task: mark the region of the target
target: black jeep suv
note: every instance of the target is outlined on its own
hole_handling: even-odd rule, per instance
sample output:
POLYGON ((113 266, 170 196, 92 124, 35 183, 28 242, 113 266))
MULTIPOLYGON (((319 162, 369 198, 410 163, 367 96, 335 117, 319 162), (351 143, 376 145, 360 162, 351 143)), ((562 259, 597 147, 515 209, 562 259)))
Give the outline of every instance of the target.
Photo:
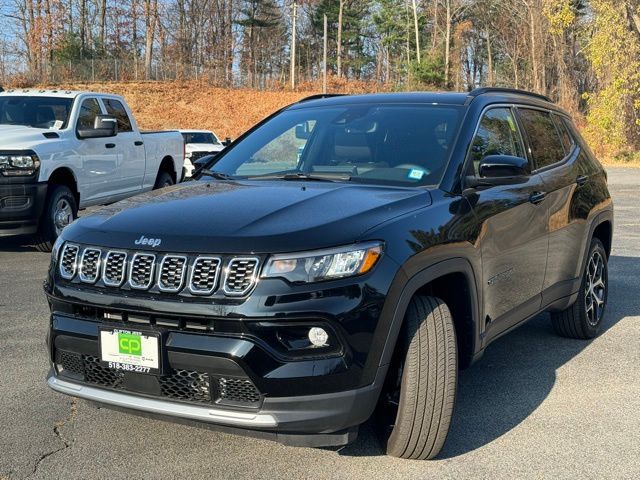
POLYGON ((481 89, 468 93, 430 93, 313 97, 281 110, 253 128, 198 173, 196 180, 118 203, 83 218, 68 227, 56 243, 45 289, 51 309, 49 386, 54 390, 114 407, 275 439, 288 445, 335 446, 354 440, 359 425, 375 414, 388 454, 405 458, 428 459, 438 455, 446 438, 455 401, 458 370, 477 360, 492 341, 541 312, 548 311, 558 334, 588 340, 600 330, 607 300, 607 261, 611 250, 613 209, 604 172, 567 115, 544 97, 514 90, 481 89))

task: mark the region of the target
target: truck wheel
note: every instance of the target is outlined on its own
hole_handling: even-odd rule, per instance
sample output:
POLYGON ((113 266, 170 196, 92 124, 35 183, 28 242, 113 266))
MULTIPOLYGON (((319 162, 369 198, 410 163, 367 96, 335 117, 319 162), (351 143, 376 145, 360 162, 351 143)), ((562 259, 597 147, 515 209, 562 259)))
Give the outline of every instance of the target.
POLYGON ((163 188, 171 186, 175 183, 172 176, 168 172, 162 171, 158 174, 154 188, 154 190, 163 188))
POLYGON ((554 329, 560 336, 579 339, 588 339, 593 338, 599 333, 606 308, 608 293, 608 264, 606 251, 601 241, 594 237, 591 242, 587 263, 584 271, 579 295, 577 300, 572 306, 561 312, 551 312, 551 318, 554 329))
POLYGON ((447 436, 455 402, 458 372, 456 334, 451 314, 446 304, 438 298, 417 295, 410 303, 397 351, 395 363, 389 373, 380 406, 385 410, 389 421, 387 431, 386 450, 388 455, 408 459, 432 459, 440 452, 447 436))
POLYGON ((78 206, 75 197, 72 192, 67 186, 61 185, 50 185, 45 206, 43 212, 38 231, 35 237, 35 246, 38 251, 45 252, 50 252, 54 243, 65 227, 74 221, 77 217, 78 206))

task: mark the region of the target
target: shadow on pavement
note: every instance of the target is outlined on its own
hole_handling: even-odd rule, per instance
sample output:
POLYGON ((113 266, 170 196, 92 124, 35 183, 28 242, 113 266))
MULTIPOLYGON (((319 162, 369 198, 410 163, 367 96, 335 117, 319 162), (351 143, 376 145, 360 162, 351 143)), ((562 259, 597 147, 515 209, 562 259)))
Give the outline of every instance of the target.
MULTIPOLYGON (((483 357, 476 364, 460 373, 456 406, 450 431, 444 448, 438 458, 451 458, 470 452, 495 440, 520 424, 544 401, 553 387, 556 379, 556 370, 576 356, 592 342, 563 338, 554 334, 548 314, 541 314, 513 332, 499 339, 488 347, 483 357)), ((603 326, 603 333, 614 326, 625 317, 639 314, 627 299, 640 295, 640 288, 634 279, 640 270, 640 258, 612 256, 610 260, 610 286, 608 306, 603 326)), ((364 456, 383 455, 383 450, 376 438, 371 425, 367 424, 361 430, 359 440, 339 451, 342 456, 364 456)))
POLYGON ((22 252, 35 252, 37 251, 33 244, 33 237, 29 236, 22 235, 20 236, 16 236, 0 237, 0 252, 13 252, 17 253, 22 252))

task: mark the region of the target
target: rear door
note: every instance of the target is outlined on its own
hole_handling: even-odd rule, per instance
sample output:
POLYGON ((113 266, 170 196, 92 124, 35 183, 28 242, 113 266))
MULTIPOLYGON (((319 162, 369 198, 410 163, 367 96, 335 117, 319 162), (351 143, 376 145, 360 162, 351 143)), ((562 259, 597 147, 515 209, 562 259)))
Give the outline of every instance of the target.
MULTIPOLYGON (((547 227, 548 216, 544 198, 540 200, 539 193, 543 191, 544 184, 540 175, 534 173, 526 176, 520 183, 479 188, 467 196, 481 225, 481 230, 477 247, 481 250, 482 266, 484 319, 488 339, 492 338, 538 311, 541 303, 541 294, 547 259, 548 242, 547 227)), ((467 162, 469 175, 479 177, 478 166, 484 156, 501 154, 527 158, 525 148, 514 110, 509 106, 497 106, 485 111, 479 123, 471 148, 470 157, 467 162)))
POLYGON ((579 289, 579 271, 587 225, 586 221, 590 210, 589 186, 591 171, 587 170, 591 162, 580 161, 582 152, 566 125, 567 120, 555 113, 539 109, 518 107, 518 115, 526 135, 527 141, 536 170, 543 179, 549 210, 549 259, 543 287, 543 304, 545 305, 559 298, 570 295, 579 289))
POLYGON ((103 98, 102 100, 108 114, 115 116, 118 122, 117 148, 121 158, 119 176, 120 190, 125 193, 129 194, 141 190, 145 172, 145 150, 143 140, 141 134, 135 129, 132 121, 125 107, 121 101, 111 98, 103 98))

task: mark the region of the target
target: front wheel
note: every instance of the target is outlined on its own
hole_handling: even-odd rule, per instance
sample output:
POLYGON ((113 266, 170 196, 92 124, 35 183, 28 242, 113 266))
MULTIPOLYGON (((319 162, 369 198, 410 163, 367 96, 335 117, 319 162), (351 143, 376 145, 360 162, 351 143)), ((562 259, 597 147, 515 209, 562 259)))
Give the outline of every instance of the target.
POLYGON ((587 339, 594 338, 600 331, 606 307, 608 295, 608 261, 605 249, 601 241, 596 238, 592 238, 586 265, 583 274, 580 291, 576 302, 564 311, 551 313, 552 324, 557 334, 566 337, 580 339, 587 339))
POLYGON ((448 433, 455 403, 458 373, 456 336, 452 316, 446 304, 441 299, 425 296, 416 296, 410 303, 397 349, 395 361, 392 365, 379 406, 379 420, 390 419, 386 424, 386 450, 388 455, 408 459, 431 459, 438 455, 443 446, 448 433))
POLYGON ((35 246, 38 251, 45 252, 51 251, 53 245, 62 232, 65 227, 74 221, 77 217, 78 208, 75 196, 67 186, 61 185, 50 185, 46 202, 37 233, 35 237, 35 246))

